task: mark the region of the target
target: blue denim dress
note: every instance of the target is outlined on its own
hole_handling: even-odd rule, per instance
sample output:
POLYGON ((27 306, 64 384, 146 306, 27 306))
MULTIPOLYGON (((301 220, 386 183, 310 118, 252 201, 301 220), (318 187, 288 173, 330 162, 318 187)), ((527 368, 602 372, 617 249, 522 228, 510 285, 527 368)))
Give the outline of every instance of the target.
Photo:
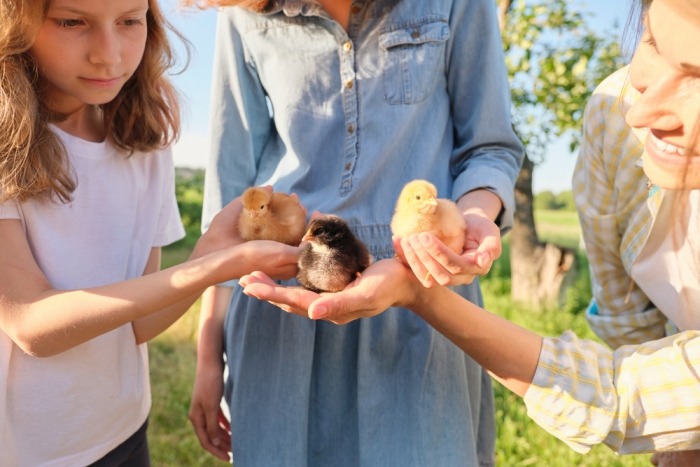
MULTIPOLYGON (((405 183, 416 178, 428 179, 438 186, 439 196, 456 199, 470 190, 485 188, 499 195, 505 207, 498 221, 504 232, 511 225, 514 205, 513 187, 522 159, 522 146, 511 129, 509 90, 493 0, 405 0, 395 1, 354 2, 347 32, 316 5, 297 1, 278 1, 270 11, 260 14, 229 7, 219 13, 212 93, 212 155, 206 177, 204 226, 228 202, 249 186, 272 184, 277 191, 296 192, 309 211, 331 212, 345 218, 377 259, 394 256, 389 225, 397 196, 405 183)), ((381 315, 340 326, 287 314, 268 304, 243 296, 237 286, 225 322, 225 350, 229 371, 225 394, 231 413, 233 459, 236 466, 469 466, 493 464, 495 431, 490 377, 458 348, 407 309, 391 309, 381 315)), ((460 293, 477 304, 482 302, 478 282, 460 288, 460 293)))

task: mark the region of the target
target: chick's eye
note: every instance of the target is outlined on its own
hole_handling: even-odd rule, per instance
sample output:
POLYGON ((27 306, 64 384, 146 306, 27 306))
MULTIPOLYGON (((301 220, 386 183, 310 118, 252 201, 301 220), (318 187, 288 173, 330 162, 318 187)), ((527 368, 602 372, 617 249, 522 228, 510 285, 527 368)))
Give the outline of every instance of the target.
POLYGON ((263 203, 261 206, 260 204, 260 210, 263 210, 265 206, 263 203))
POLYGON ((421 196, 420 195, 416 195, 415 198, 416 200, 420 200, 421 198, 421 196))

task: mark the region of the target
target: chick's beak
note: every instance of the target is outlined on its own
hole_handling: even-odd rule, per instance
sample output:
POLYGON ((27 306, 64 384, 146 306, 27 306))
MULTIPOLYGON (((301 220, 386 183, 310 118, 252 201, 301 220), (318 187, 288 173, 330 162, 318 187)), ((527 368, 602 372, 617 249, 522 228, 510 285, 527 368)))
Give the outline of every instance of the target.
POLYGON ((438 203, 437 199, 433 198, 427 200, 419 207, 419 211, 423 213, 430 213, 434 212, 435 208, 437 207, 438 203))

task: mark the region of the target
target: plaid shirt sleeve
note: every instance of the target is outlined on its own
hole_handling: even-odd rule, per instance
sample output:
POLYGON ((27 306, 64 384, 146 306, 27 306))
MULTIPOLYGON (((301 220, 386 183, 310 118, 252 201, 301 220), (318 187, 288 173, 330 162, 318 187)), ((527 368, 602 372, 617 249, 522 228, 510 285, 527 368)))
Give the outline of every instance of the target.
POLYGON ((529 416, 547 431, 566 443, 577 452, 586 453, 594 445, 602 442, 620 454, 660 451, 700 449, 700 331, 688 331, 639 345, 624 346, 614 351, 592 341, 579 339, 571 332, 564 333, 560 338, 545 338, 533 382, 524 397, 529 416))
POLYGON ((594 299, 587 312, 587 318, 594 332, 604 341, 614 348, 624 344, 637 344, 664 336, 665 317, 661 314, 629 276, 628 269, 645 242, 651 225, 647 180, 639 163, 643 150, 643 134, 631 129, 625 122, 624 115, 638 93, 627 82, 627 66, 605 79, 595 90, 585 109, 583 139, 572 182, 585 247, 588 258, 594 299))

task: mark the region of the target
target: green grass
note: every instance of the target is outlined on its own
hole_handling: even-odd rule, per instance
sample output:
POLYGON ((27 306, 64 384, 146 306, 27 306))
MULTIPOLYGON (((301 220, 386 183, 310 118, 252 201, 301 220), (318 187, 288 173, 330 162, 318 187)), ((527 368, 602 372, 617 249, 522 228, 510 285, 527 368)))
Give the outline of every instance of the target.
MULTIPOLYGON (((150 352, 153 404, 149 434, 153 466, 223 466, 227 465, 205 452, 199 445, 187 417, 196 361, 195 348, 199 301, 179 321, 149 345, 150 352)), ((523 401, 494 381, 498 435, 496 449, 498 467, 535 466, 561 467, 576 466, 634 467, 650 465, 649 455, 618 456, 604 446, 597 446, 587 455, 577 454, 562 442, 547 433, 528 418, 523 401)), ((502 257, 482 283, 485 301, 489 310, 543 335, 558 335, 569 328, 582 337, 595 339, 581 312, 590 295, 590 284, 587 280, 585 257, 579 252, 579 273, 583 277, 572 286, 565 309, 532 310, 513 305, 508 296, 510 287, 508 258, 508 243, 506 238, 502 257)), ((542 239, 574 248, 578 248, 580 231, 575 213, 562 211, 537 211, 538 233, 542 239)), ((163 264, 167 266, 185 260, 190 252, 186 242, 168 248, 164 251, 163 264)))
POLYGON ((538 234, 541 240, 554 243, 571 248, 578 248, 580 241, 580 226, 576 212, 572 211, 548 210, 537 210, 535 213, 535 218, 538 234))

